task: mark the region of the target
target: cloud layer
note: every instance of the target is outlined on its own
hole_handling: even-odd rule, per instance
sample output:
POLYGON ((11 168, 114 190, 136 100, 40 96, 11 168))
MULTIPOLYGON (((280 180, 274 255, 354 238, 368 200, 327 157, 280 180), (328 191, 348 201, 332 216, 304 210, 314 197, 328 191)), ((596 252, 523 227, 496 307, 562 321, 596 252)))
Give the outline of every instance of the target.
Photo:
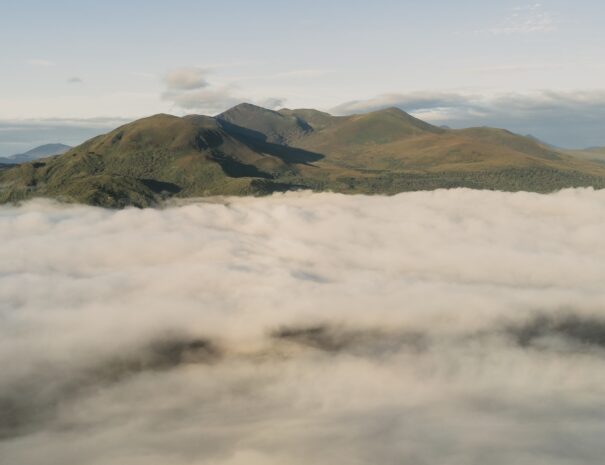
POLYGON ((0 455, 7 463, 56 465, 68 463, 132 465, 366 463, 535 464, 560 465, 598 463, 603 453, 605 376, 601 367, 605 358, 604 277, 605 191, 567 190, 551 195, 470 191, 462 189, 375 197, 299 193, 263 198, 219 199, 173 206, 162 209, 112 211, 38 201, 0 209, 0 317, 0 455))

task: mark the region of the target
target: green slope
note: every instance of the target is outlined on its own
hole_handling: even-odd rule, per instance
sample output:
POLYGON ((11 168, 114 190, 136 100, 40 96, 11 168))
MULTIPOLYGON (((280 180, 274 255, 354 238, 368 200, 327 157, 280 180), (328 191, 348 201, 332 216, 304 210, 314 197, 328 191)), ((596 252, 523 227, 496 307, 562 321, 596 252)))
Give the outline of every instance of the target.
POLYGON ((602 164, 605 164, 605 147, 595 147, 582 150, 566 150, 565 153, 577 159, 590 161, 602 164))
POLYGON ((229 195, 245 195, 289 188, 273 181, 283 174, 296 175, 296 163, 318 158, 304 152, 283 154, 280 147, 226 132, 216 119, 203 116, 178 117, 167 115, 156 115, 123 126, 106 135, 94 138, 60 156, 25 164, 3 171, 0 175, 0 201, 13 201, 38 196, 44 196, 111 207, 152 205, 164 198, 177 195, 187 197, 222 194, 229 195))
POLYGON ((351 193, 396 193, 402 191, 451 187, 547 192, 566 187, 583 186, 605 187, 605 165, 555 149, 528 137, 520 136, 504 130, 488 128, 453 130, 436 127, 393 108, 360 115, 337 117, 311 109, 273 111, 243 103, 216 117, 157 115, 130 123, 102 136, 92 139, 62 155, 0 170, 0 202, 16 201, 38 196, 111 207, 154 205, 169 197, 193 197, 215 195, 254 195, 292 189, 305 188, 351 193))

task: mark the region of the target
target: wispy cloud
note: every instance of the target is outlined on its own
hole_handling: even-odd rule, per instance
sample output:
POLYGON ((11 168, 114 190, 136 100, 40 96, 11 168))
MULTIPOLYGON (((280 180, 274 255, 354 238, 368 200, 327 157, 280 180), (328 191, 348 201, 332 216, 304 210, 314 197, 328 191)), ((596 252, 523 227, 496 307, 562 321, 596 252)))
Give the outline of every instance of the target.
POLYGON ((513 8, 508 16, 499 24, 486 30, 491 34, 498 35, 531 34, 552 32, 557 29, 558 23, 553 13, 547 11, 541 3, 535 3, 513 8))
POLYGON ((29 65, 33 66, 46 67, 50 67, 55 65, 55 63, 51 61, 44 59, 29 59, 25 62, 29 65))
POLYGON ((168 90, 162 94, 162 99, 171 102, 177 107, 185 110, 205 112, 213 114, 221 111, 242 101, 233 95, 233 88, 229 86, 217 86, 211 88, 191 90, 189 91, 168 90))
POLYGON ((264 99, 258 100, 256 104, 265 108, 272 109, 277 109, 281 108, 285 105, 286 99, 284 98, 268 98, 264 99))
POLYGON ((232 95, 232 89, 228 86, 211 86, 207 79, 209 71, 205 69, 196 67, 187 67, 173 70, 167 73, 163 80, 167 88, 162 95, 162 99, 171 102, 177 107, 185 110, 214 112, 222 110, 225 107, 230 106, 236 103, 236 99, 232 95))
POLYGON ((184 91, 189 90, 195 90, 207 87, 208 83, 206 78, 208 73, 205 69, 192 67, 187 68, 181 68, 170 71, 164 78, 164 82, 170 90, 184 91))
POLYGON ((283 105, 284 99, 276 97, 260 98, 252 98, 240 94, 239 87, 235 84, 214 83, 207 80, 210 73, 207 69, 193 67, 195 68, 182 68, 169 72, 164 79, 166 89, 161 96, 163 100, 171 102, 175 107, 184 110, 210 114, 220 113, 228 108, 245 101, 254 103, 272 108, 283 105))
POLYGON ((68 83, 73 84, 83 83, 83 80, 81 78, 77 77, 72 77, 67 80, 68 83))

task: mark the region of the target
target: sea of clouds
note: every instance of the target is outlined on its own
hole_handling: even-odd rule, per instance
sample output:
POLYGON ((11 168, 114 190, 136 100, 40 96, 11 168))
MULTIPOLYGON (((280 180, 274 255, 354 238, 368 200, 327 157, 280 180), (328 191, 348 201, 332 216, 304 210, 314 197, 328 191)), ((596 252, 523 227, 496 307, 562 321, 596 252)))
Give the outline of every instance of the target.
POLYGON ((601 463, 605 447, 605 192, 588 189, 565 190, 551 195, 491 192, 459 189, 378 197, 299 193, 260 198, 219 199, 154 209, 116 211, 39 201, 0 208, 0 463, 17 465, 296 465, 300 464, 461 465, 561 465, 601 463))

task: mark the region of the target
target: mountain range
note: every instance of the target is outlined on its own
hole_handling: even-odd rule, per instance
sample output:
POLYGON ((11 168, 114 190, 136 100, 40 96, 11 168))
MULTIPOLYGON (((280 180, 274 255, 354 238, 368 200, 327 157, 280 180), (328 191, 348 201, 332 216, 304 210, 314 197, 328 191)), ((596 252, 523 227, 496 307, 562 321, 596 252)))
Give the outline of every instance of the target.
POLYGON ((46 144, 37 147, 24 153, 12 155, 8 157, 0 157, 0 164, 18 164, 35 160, 42 158, 65 153, 67 151, 73 147, 58 143, 46 144))
POLYGON ((458 130, 434 126, 395 108, 349 116, 337 116, 311 109, 284 109, 275 111, 244 103, 214 117, 197 115, 180 117, 161 114, 138 120, 87 141, 61 155, 24 163, 0 171, 0 202, 12 202, 39 196, 108 207, 150 206, 172 197, 195 197, 219 195, 258 195, 297 189, 326 190, 345 193, 392 194, 404 191, 459 187, 516 191, 548 192, 567 187, 586 186, 605 187, 605 164, 599 161, 599 153, 593 156, 556 149, 530 137, 521 136, 505 130, 483 127, 458 130))

